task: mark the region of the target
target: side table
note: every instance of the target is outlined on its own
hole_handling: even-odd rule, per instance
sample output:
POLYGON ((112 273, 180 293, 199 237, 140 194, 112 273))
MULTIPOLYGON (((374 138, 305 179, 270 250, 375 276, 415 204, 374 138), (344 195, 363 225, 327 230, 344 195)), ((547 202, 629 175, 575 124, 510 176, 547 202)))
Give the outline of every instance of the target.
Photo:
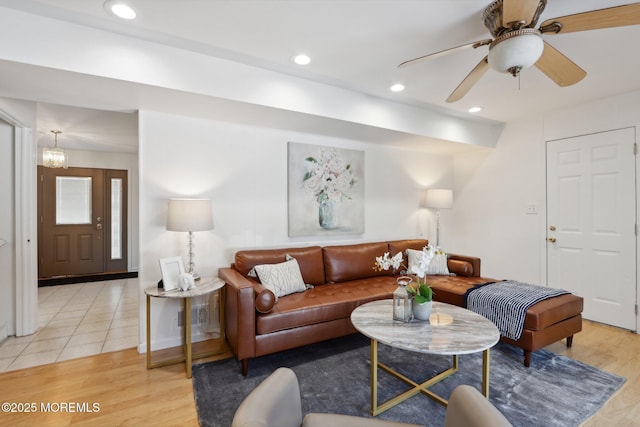
POLYGON ((195 288, 187 291, 182 291, 178 289, 165 292, 162 288, 152 287, 145 288, 146 300, 146 323, 147 369, 170 365, 177 363, 185 362, 187 379, 192 377, 192 360, 212 356, 220 353, 224 351, 225 332, 224 317, 224 290, 225 282, 216 277, 214 278, 203 278, 197 282, 195 288), (167 298, 172 299, 183 299, 184 321, 184 355, 179 357, 154 363, 151 360, 151 297, 167 298), (215 291, 219 292, 220 347, 218 351, 209 351, 196 354, 192 354, 191 306, 192 298, 199 296, 207 295, 215 291))

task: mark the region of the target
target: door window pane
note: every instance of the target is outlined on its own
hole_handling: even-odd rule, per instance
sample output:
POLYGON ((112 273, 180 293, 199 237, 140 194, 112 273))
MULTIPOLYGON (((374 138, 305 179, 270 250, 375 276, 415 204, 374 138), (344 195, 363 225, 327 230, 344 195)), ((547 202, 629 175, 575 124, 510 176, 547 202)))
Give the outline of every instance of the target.
POLYGON ((122 259, 122 238, 121 240, 122 232, 122 179, 118 178, 119 179, 111 179, 111 259, 122 259))
POLYGON ((60 225, 69 224, 92 224, 92 177, 72 177, 56 176, 56 224, 60 225))

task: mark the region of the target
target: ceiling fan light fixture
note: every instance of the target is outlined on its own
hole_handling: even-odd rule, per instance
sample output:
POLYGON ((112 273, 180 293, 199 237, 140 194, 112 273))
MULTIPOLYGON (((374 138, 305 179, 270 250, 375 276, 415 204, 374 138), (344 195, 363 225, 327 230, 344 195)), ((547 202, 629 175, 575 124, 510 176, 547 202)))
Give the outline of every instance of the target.
POLYGON ((495 39, 489 46, 488 62, 490 67, 495 70, 502 73, 510 73, 516 77, 521 70, 534 65, 542 55, 544 48, 544 43, 538 30, 530 28, 526 28, 506 33, 495 39))

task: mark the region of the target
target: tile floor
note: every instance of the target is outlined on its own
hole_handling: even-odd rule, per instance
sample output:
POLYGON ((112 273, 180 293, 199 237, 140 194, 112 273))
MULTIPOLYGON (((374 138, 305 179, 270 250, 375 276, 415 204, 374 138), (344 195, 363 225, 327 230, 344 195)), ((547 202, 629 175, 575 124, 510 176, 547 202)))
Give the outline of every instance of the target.
POLYGON ((44 287, 38 288, 39 312, 39 330, 33 335, 21 337, 10 337, 0 345, 0 372, 4 372, 86 356, 120 350, 137 346, 139 342, 139 301, 138 278, 44 287))

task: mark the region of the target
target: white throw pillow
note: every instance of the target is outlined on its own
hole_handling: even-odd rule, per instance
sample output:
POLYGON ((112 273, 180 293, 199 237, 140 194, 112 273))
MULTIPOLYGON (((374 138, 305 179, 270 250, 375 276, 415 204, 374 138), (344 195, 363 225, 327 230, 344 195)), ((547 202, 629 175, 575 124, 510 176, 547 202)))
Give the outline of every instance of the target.
POLYGON ((408 249, 406 251, 408 262, 408 273, 411 273, 414 266, 418 264, 420 260, 422 255, 422 251, 420 250, 408 249))
POLYGON ((305 291, 307 288, 302 277, 297 260, 293 258, 282 263, 274 264, 255 265, 255 270, 263 286, 273 292, 277 302, 278 297, 287 295, 293 293, 305 291))
MULTIPOLYGON (((447 253, 437 248, 436 251, 427 271, 427 275, 451 275, 448 269, 447 260, 447 253)), ((414 265, 418 264, 422 256, 422 250, 407 249, 406 253, 408 258, 408 271, 411 272, 414 265)))
POLYGON ((448 269, 447 260, 447 255, 445 252, 439 251, 434 256, 429 266, 427 273, 429 275, 451 275, 448 269))

